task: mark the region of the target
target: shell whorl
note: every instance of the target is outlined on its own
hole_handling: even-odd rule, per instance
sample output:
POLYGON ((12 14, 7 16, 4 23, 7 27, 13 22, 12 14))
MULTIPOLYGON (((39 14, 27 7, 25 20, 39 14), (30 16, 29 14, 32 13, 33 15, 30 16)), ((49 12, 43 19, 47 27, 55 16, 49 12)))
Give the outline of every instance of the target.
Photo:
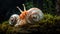
POLYGON ((28 12, 27 19, 28 23, 36 22, 40 21, 43 17, 44 16, 42 11, 40 9, 36 8, 32 8, 28 10, 29 14, 28 12))
POLYGON ((12 25, 16 24, 17 20, 19 19, 19 15, 18 14, 14 14, 10 16, 9 20, 9 24, 12 25))

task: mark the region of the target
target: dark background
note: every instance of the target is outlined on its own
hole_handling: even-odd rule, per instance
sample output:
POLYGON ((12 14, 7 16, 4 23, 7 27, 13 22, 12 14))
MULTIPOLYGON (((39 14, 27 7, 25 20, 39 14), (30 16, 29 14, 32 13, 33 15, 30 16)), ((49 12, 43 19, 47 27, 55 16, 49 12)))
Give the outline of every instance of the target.
POLYGON ((9 13, 8 12, 12 13, 13 10, 17 11, 15 10, 17 5, 18 6, 22 9, 22 4, 25 3, 25 0, 0 0, 0 22, 1 22, 8 19, 9 15, 8 17, 9 13))

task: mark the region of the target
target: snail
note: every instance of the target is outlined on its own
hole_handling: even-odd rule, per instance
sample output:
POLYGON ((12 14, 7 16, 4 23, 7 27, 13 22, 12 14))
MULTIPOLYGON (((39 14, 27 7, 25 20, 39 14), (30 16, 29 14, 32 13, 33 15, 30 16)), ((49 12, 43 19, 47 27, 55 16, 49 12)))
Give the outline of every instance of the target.
POLYGON ((24 9, 24 11, 22 11, 17 5, 17 7, 21 13, 18 18, 17 16, 18 19, 19 17, 19 19, 15 25, 15 27, 20 26, 22 26, 28 23, 31 24, 31 23, 35 23, 41 20, 42 18, 43 20, 44 15, 42 11, 40 9, 36 8, 31 8, 28 10, 27 11, 24 4, 23 3, 24 9))

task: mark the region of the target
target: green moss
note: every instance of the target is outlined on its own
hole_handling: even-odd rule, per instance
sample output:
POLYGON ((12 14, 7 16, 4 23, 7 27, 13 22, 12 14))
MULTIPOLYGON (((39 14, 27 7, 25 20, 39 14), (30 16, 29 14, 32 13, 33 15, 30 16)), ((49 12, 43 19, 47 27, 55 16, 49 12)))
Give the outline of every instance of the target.
POLYGON ((17 28, 13 27, 8 24, 8 21, 6 21, 1 24, 0 25, 0 31, 3 32, 4 32, 5 30, 6 34, 12 33, 10 34, 17 33, 15 34, 20 33, 26 33, 39 32, 45 33, 56 32, 56 31, 60 30, 59 28, 60 26, 60 16, 54 15, 56 16, 54 16, 50 14, 44 14, 44 18, 40 21, 35 24, 29 25, 23 27, 17 28), (55 29, 55 31, 53 30, 55 29), (55 28, 55 27, 56 27, 57 28, 55 28))

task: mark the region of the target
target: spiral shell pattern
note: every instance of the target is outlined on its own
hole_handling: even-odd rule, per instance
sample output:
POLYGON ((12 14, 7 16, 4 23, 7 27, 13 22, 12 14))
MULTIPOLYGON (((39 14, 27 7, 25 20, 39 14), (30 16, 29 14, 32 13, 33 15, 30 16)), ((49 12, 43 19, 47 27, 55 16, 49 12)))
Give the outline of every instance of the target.
POLYGON ((32 8, 28 10, 28 14, 27 14, 26 18, 29 24, 30 23, 37 22, 41 20, 44 16, 42 11, 40 9, 36 8, 32 8))
POLYGON ((9 20, 9 24, 12 25, 16 24, 19 19, 19 15, 18 14, 14 14, 10 16, 9 20))

